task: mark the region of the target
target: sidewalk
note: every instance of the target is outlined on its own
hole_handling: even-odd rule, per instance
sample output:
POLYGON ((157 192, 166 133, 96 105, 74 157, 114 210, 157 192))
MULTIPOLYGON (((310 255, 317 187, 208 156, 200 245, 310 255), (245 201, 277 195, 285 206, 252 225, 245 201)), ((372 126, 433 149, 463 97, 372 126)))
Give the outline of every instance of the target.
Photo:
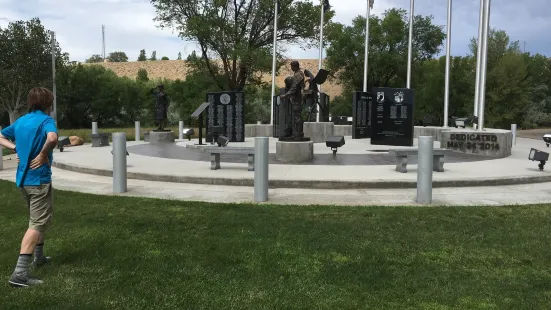
MULTIPOLYGON (((84 174, 53 168, 53 182, 56 189, 103 195, 131 196, 192 201, 200 201, 218 203, 253 203, 253 188, 242 186, 226 186, 176 183, 139 180, 128 180, 128 192, 123 194, 112 194, 112 178, 108 177, 84 174)), ((269 203, 276 204, 311 205, 337 205, 360 206, 366 205, 387 206, 415 206, 416 189, 352 189, 328 190, 280 188, 269 190, 269 203)), ((506 205, 551 203, 551 183, 540 183, 524 185, 455 188, 434 188, 433 193, 433 205, 460 206, 506 205)), ((15 167, 0 171, 0 179, 15 181, 15 167)))
MULTIPOLYGON (((298 165, 270 164, 269 170, 270 188, 277 188, 359 189, 380 188, 416 188, 416 164, 408 164, 408 173, 395 172, 395 165, 341 165, 337 166, 323 165, 298 165)), ((444 164, 445 172, 437 172, 433 174, 433 187, 456 187, 510 185, 551 182, 551 167, 542 172, 538 170, 537 163, 528 160, 528 154, 531 147, 546 149, 543 141, 519 138, 511 156, 504 159, 486 160, 473 162, 449 163, 444 164)), ((132 153, 127 158, 128 170, 128 178, 133 179, 199 184, 241 186, 253 186, 254 172, 247 171, 245 158, 242 163, 227 163, 222 161, 220 170, 210 170, 210 162, 162 158, 139 155, 132 153)), ((112 146, 92 148, 90 144, 82 146, 67 148, 63 153, 56 152, 53 166, 75 172, 106 176, 112 175, 112 146)), ((145 143, 143 142, 127 142, 128 146, 145 143)), ((185 146, 180 144, 184 150, 185 146)))

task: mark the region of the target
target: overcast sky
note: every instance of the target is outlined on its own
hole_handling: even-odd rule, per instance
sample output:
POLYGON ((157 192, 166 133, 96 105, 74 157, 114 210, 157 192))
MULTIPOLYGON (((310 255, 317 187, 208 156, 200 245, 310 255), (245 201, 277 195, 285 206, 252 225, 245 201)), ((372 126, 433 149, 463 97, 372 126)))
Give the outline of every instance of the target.
MULTIPOLYGON (((195 45, 181 40, 170 30, 157 28, 153 20, 156 12, 148 0, 0 0, 0 26, 5 27, 9 20, 26 20, 38 16, 46 28, 55 31, 62 50, 69 53, 71 60, 83 61, 93 54, 101 54, 102 44, 102 24, 106 26, 106 52, 119 51, 126 52, 131 61, 136 60, 140 50, 145 48, 149 58, 151 51, 156 50, 158 59, 163 56, 175 59, 179 51, 185 56, 195 49, 195 45)), ((549 0, 527 0, 525 5, 518 5, 522 1, 504 0, 493 0, 491 8, 491 27, 504 30, 510 35, 511 39, 520 41, 522 49, 526 45, 526 51, 551 56, 551 19, 549 6, 549 0)), ((468 51, 469 38, 477 36, 478 28, 479 0, 455 0, 453 7, 452 38, 452 55, 465 55, 468 51)), ((330 0, 338 22, 349 24, 352 19, 358 15, 365 15, 366 0, 330 0)), ((447 0, 415 0, 415 15, 433 15, 435 24, 446 25, 447 0)), ((401 7, 409 11, 409 0, 375 0, 372 14, 380 15, 386 10, 393 7, 401 7)), ((318 50, 303 51, 299 48, 291 48, 287 56, 295 58, 318 58, 318 50)))

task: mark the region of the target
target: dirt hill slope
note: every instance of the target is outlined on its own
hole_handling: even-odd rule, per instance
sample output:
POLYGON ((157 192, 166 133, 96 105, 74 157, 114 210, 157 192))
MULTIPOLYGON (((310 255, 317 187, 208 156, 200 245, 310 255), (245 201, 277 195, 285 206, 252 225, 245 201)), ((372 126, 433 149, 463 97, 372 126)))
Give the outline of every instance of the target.
MULTIPOLYGON (((119 76, 136 77, 139 69, 143 68, 147 70, 150 79, 163 78, 175 80, 176 79, 185 79, 188 69, 184 60, 160 60, 156 61, 145 61, 123 62, 112 62, 98 63, 94 65, 101 65, 113 71, 119 76)), ((342 93, 342 86, 333 81, 328 80, 322 87, 322 91, 327 93, 332 99, 342 93)), ((299 61, 302 69, 307 69, 316 74, 318 70, 318 60, 314 59, 300 59, 299 61)), ((276 84, 279 88, 284 86, 284 79, 291 74, 288 64, 279 70, 279 74, 276 78, 276 84)), ((267 83, 271 82, 271 75, 267 74, 263 78, 267 83)))

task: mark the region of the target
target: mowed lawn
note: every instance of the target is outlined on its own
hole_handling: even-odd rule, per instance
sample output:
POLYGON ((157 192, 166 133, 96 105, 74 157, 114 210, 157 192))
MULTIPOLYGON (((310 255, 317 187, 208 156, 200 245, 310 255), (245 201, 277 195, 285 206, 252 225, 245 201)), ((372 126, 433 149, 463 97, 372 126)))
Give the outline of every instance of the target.
POLYGON ((99 196, 60 191, 55 192, 55 221, 46 243, 46 252, 55 258, 50 265, 36 271, 37 275, 46 281, 45 286, 26 289, 15 289, 8 286, 7 280, 15 265, 21 237, 27 225, 23 201, 13 183, 0 181, 0 271, 3 281, 0 285, 0 309, 547 309, 551 308, 551 206, 507 207, 366 207, 242 205, 201 203, 99 196))

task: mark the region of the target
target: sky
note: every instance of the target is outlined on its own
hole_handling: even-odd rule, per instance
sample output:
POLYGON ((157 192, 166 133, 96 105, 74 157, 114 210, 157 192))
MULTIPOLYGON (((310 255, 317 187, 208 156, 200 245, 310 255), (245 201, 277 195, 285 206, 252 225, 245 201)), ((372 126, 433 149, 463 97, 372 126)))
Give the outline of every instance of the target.
MULTIPOLYGON (((145 49, 148 57, 154 49, 159 60, 163 55, 175 60, 179 51, 184 57, 197 48, 194 43, 183 41, 170 29, 160 29, 153 20, 156 12, 149 0, 0 0, 0 27, 6 27, 9 21, 30 19, 38 16, 45 28, 56 32, 56 37, 63 51, 70 53, 70 59, 74 61, 83 61, 94 54, 102 54, 102 24, 106 29, 106 52, 125 51, 131 61, 136 60, 141 49, 145 49)), ((523 5, 517 5, 521 1, 505 0, 492 0, 490 26, 507 32, 513 41, 519 41, 521 48, 531 53, 538 53, 551 56, 551 17, 549 13, 548 0, 529 0, 523 5)), ((468 46, 470 38, 477 37, 480 0, 454 0, 453 5, 451 55, 465 55, 469 53, 468 46)), ((359 15, 365 16, 367 0, 329 0, 335 13, 334 21, 350 25, 352 19, 359 15)), ((415 0, 415 15, 434 16, 434 24, 446 26, 447 0, 415 0)), ((409 12, 410 0, 375 0, 371 13, 380 16, 386 10, 394 7, 403 8, 409 12)), ((305 50, 291 46, 288 50, 287 56, 299 59, 311 58, 318 59, 319 49, 305 50)))

